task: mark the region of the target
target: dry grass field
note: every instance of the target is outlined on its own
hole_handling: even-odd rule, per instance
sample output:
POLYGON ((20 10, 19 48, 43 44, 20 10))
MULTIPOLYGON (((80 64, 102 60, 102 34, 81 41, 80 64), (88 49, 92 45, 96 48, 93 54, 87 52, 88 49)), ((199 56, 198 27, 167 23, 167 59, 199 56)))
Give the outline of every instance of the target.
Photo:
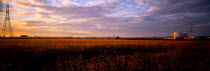
POLYGON ((210 41, 192 40, 134 40, 112 39, 0 39, 0 71, 137 71, 141 70, 146 71, 162 71, 166 70, 173 71, 195 71, 193 70, 200 71, 210 71, 210 41))

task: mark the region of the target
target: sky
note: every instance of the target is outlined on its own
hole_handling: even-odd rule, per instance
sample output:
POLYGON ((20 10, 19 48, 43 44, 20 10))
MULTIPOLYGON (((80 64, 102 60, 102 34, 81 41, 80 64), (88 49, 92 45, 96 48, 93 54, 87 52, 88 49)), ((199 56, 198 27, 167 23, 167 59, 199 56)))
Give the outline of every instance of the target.
MULTIPOLYGON (((190 32, 189 28, 190 24, 192 24, 194 36, 210 36, 210 1, 208 0, 2 0, 3 5, 8 1, 11 7, 10 10, 10 14, 13 31, 15 36, 25 35, 34 36, 62 37, 108 37, 112 36, 129 37, 160 37, 173 36, 173 32, 190 32)), ((0 27, 2 28, 2 24, 4 20, 5 14, 5 10, 4 9, 1 13, 0 27)), ((5 7, 2 8, 5 9, 5 7)))

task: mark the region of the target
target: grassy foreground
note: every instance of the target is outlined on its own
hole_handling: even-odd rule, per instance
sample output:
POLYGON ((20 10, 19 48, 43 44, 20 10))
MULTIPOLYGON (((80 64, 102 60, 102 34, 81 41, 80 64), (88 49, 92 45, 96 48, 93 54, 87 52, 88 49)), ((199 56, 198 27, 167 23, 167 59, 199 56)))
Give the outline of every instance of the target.
POLYGON ((150 70, 155 71, 161 71, 165 70, 180 71, 184 70, 191 71, 210 71, 210 41, 181 40, 134 40, 100 39, 0 39, 0 71, 137 71, 141 70, 146 71, 150 70))

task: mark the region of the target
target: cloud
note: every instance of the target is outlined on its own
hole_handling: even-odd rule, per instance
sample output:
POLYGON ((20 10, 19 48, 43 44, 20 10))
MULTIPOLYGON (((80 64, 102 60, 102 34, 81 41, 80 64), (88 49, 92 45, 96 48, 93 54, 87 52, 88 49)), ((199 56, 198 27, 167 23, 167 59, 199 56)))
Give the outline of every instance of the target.
POLYGON ((48 0, 30 0, 31 3, 36 4, 41 4, 41 5, 49 3, 48 2, 48 0))
MULTIPOLYGON (((209 25, 207 25, 210 21, 209 22, 210 15, 209 9, 210 5, 208 0, 163 0, 159 1, 155 0, 15 0, 10 3, 13 7, 15 15, 10 16, 15 19, 14 24, 15 26, 19 26, 14 28, 16 32, 41 33, 46 33, 53 34, 53 33, 66 35, 73 36, 108 36, 112 35, 114 31, 120 36, 131 36, 135 37, 140 36, 163 36, 159 33, 167 33, 171 36, 174 31, 183 32, 189 32, 189 23, 192 23, 194 25, 200 25, 198 26, 193 26, 195 32, 210 32, 207 27, 210 27, 209 25)), ((202 34, 202 33, 198 35, 210 35, 210 34, 202 34)))
MULTIPOLYGON (((151 7, 150 8, 147 12, 148 15, 147 16, 139 17, 142 18, 145 22, 148 21, 152 21, 148 23, 157 23, 155 24, 166 23, 167 26, 167 23, 175 24, 180 25, 182 26, 176 26, 180 28, 181 29, 177 31, 189 31, 183 28, 187 26, 190 22, 196 25, 197 24, 206 24, 204 23, 208 22, 208 17, 209 19, 210 14, 208 13, 210 10, 208 10, 210 7, 208 4, 210 1, 206 0, 187 0, 181 1, 183 0, 164 0, 160 1, 150 0, 136 0, 136 4, 137 2, 139 6, 151 7)), ((177 29, 172 29, 175 31, 177 29)), ((205 30, 208 30, 206 27, 205 30)), ((198 28, 197 30, 199 30, 198 28)))

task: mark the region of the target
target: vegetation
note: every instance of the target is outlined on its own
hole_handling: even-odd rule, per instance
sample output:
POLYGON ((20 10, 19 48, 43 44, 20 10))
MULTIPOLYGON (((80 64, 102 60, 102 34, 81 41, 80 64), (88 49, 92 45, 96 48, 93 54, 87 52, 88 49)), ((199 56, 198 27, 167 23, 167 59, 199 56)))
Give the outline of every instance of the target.
POLYGON ((210 41, 180 40, 133 40, 111 39, 0 39, 0 71, 131 71, 137 71, 141 70, 146 71, 150 70, 155 71, 161 71, 166 70, 179 71, 186 70, 190 71, 194 70, 201 71, 210 71, 210 52, 210 41))

